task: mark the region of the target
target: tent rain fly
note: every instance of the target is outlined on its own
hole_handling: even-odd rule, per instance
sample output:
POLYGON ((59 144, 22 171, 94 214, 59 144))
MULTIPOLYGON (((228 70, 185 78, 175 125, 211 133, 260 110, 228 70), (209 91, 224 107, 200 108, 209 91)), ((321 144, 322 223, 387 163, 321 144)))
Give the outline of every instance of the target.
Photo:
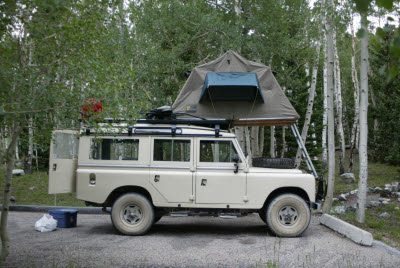
POLYGON ((191 73, 186 83, 180 92, 172 107, 173 113, 187 113, 186 117, 190 119, 190 115, 210 119, 225 119, 234 121, 234 125, 239 126, 259 125, 263 126, 274 125, 289 125, 295 122, 299 116, 283 92, 272 73, 270 68, 259 63, 247 60, 234 52, 229 51, 212 62, 196 67, 191 73))

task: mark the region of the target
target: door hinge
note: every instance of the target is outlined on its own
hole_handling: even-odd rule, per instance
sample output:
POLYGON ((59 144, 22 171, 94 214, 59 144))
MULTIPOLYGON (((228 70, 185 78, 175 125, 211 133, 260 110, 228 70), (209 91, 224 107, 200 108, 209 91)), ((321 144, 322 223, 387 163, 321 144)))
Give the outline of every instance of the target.
POLYGON ((249 201, 247 196, 244 196, 243 199, 244 202, 248 202, 249 201))
POLYGON ((190 201, 194 201, 195 199, 194 195, 189 195, 189 199, 190 201))

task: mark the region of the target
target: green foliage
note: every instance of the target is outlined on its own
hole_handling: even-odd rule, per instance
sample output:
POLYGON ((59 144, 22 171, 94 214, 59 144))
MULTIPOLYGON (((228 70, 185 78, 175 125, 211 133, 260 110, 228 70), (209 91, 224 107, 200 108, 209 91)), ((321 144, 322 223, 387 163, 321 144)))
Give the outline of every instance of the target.
POLYGON ((398 126, 400 123, 400 119, 397 115, 400 111, 400 77, 395 77, 387 82, 389 78, 387 74, 382 70, 382 66, 389 66, 392 60, 391 53, 392 48, 391 44, 395 35, 395 30, 393 27, 391 32, 385 32, 384 39, 375 37, 370 40, 370 62, 371 72, 369 78, 370 85, 374 92, 376 99, 376 108, 371 107, 370 117, 370 130, 372 134, 369 142, 369 146, 373 151, 373 157, 377 160, 396 165, 400 165, 400 130, 398 126), (379 123, 378 127, 374 129, 373 119, 377 119, 379 123))
MULTIPOLYGON (((23 129, 16 134, 20 137, 20 148, 24 155, 27 153, 28 131, 28 121, 33 119, 34 141, 39 155, 44 161, 40 166, 47 165, 48 146, 52 129, 57 128, 78 128, 81 106, 88 98, 94 98, 102 101, 104 111, 100 117, 129 118, 133 121, 140 117, 139 113, 149 109, 147 96, 135 86, 134 54, 135 42, 129 35, 129 26, 125 19, 126 15, 121 2, 78 1, 74 3, 67 1, 35 1, 21 0, 14 6, 5 4, 0 7, 7 10, 7 16, 2 20, 4 31, 0 32, 0 116, 1 126, 0 131, 2 138, 10 138, 10 132, 18 123, 23 129)), ((88 118, 89 124, 95 126, 98 119, 88 118)), ((0 156, 4 156, 4 152, 0 152, 0 156)))
POLYGON ((393 8, 394 0, 376 0, 376 2, 377 6, 385 8, 388 10, 391 10, 393 8))
MULTIPOLYGON (((21 0, 16 1, 5 1, 0 10, 4 15, 0 22, 0 104, 1 136, 6 138, 15 118, 24 126, 20 134, 20 152, 26 155, 28 144, 28 121, 33 118, 34 143, 39 152, 40 168, 46 168, 49 142, 52 128, 79 128, 80 107, 90 98, 101 100, 104 110, 100 117, 128 118, 132 124, 149 109, 163 105, 171 105, 186 80, 184 73, 198 65, 214 59, 229 49, 235 50, 245 57, 271 66, 279 83, 300 115, 298 125, 302 126, 305 116, 310 77, 306 75, 306 69, 311 70, 315 62, 315 42, 323 39, 319 30, 322 23, 320 2, 316 2, 312 10, 307 1, 285 0, 242 0, 237 8, 234 1, 193 1, 172 0, 129 1, 128 5, 122 1, 56 1, 21 0)), ((375 135, 384 138, 371 141, 369 145, 376 149, 377 160, 396 163, 398 147, 397 131, 389 110, 397 107, 397 79, 393 80, 398 71, 397 58, 400 54, 398 29, 389 26, 376 30, 381 42, 380 46, 371 46, 371 53, 384 50, 383 42, 387 45, 385 57, 371 57, 373 74, 370 78, 376 93, 379 113, 372 111, 372 118, 379 118, 382 124, 375 135), (390 140, 388 133, 394 133, 394 139, 390 140), (392 80, 386 87, 381 83, 392 80)), ((354 2, 341 4, 334 12, 334 24, 337 35, 337 43, 342 74, 343 104, 346 110, 344 114, 351 126, 354 107, 350 60, 351 52, 351 37, 346 32, 350 20, 354 2)), ((322 80, 323 58, 321 53, 312 121, 309 133, 307 143, 311 156, 318 156, 321 152, 321 140, 323 104, 322 80)), ((286 138, 289 145, 288 157, 295 155, 297 145, 288 128, 286 138)), ((368 7, 373 2, 360 0, 355 2, 359 11, 368 7)), ((279 152, 282 144, 282 128, 275 128, 279 152)), ((390 9, 390 1, 375 1, 379 7, 390 9)), ((96 127, 98 118, 87 119, 89 125, 96 127)))

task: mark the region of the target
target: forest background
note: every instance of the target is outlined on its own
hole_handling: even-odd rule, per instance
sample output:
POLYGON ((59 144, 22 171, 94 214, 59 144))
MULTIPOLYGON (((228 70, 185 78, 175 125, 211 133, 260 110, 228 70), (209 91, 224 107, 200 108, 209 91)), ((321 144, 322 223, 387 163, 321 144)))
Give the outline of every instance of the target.
MULTIPOLYGON (((78 128, 81 108, 88 98, 102 101, 105 117, 124 117, 133 121, 144 117, 144 113, 152 108, 172 104, 186 80, 185 72, 216 58, 228 50, 236 51, 246 58, 263 63, 273 70, 280 85, 301 117, 298 123, 301 129, 304 123, 311 86, 315 83, 315 94, 306 143, 312 156, 321 156, 323 144, 324 84, 325 40, 322 1, 315 1, 312 7, 308 1, 261 1, 253 0, 231 1, 89 1, 5 1, 0 7, 3 16, 0 22, 0 136, 2 160, 10 142, 13 120, 17 117, 20 130, 17 138, 16 159, 23 162, 27 171, 32 170, 32 158, 35 169, 47 169, 50 137, 53 128, 78 128)), ((384 27, 378 28, 371 24, 368 31, 370 41, 369 50, 369 133, 368 144, 370 159, 400 166, 400 90, 397 64, 393 64, 395 51, 391 48, 399 39, 395 19, 398 12, 395 5, 391 10, 392 17, 388 19, 388 10, 372 4, 369 11, 384 27)), ((334 1, 335 59, 335 86, 336 90, 335 99, 341 106, 335 105, 336 124, 341 123, 336 129, 338 136, 336 146, 340 145, 342 134, 343 144, 350 146, 353 138, 357 148, 358 136, 352 137, 356 111, 354 71, 359 71, 360 59, 360 32, 352 25, 357 12, 355 5, 347 1, 334 1)), ((253 155, 294 157, 297 147, 290 132, 281 127, 273 129, 267 127, 263 134, 255 128, 264 144, 257 143, 253 155)), ((320 168, 324 166, 320 157, 317 164, 320 168)), ((348 164, 343 163, 343 170, 348 170, 348 164)), ((253 139, 258 135, 250 130, 253 139)))
MULTIPOLYGON (((196 66, 209 62, 229 50, 236 51, 244 57, 267 65, 272 69, 278 82, 301 117, 298 122, 303 138, 319 172, 327 173, 327 75, 328 63, 327 40, 332 40, 333 64, 335 143, 339 156, 339 173, 351 172, 353 155, 358 152, 359 135, 361 38, 369 37, 368 82, 368 160, 400 166, 400 92, 399 61, 400 55, 399 6, 397 0, 360 0, 350 1, 324 0, 311 2, 304 0, 201 0, 98 1, 92 0, 69 1, 63 0, 5 0, 0 3, 0 166, 7 162, 8 169, 14 168, 16 163, 28 173, 48 169, 49 149, 52 130, 56 128, 80 128, 81 107, 89 99, 101 100, 103 107, 102 117, 128 118, 132 124, 150 109, 172 104, 187 78, 184 74, 196 66), (361 13, 379 21, 379 25, 371 23, 363 30, 353 24, 361 13), (332 39, 327 39, 327 28, 332 34, 332 39)), ((286 127, 246 127, 235 130, 246 153, 253 156, 280 157, 293 157, 300 164, 300 157, 294 137, 286 127)))

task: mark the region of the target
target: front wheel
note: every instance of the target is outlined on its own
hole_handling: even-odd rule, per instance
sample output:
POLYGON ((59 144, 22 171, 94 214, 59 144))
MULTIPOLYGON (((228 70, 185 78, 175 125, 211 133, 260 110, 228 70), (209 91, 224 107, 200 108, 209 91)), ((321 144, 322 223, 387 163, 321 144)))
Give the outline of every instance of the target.
POLYGON ((117 230, 123 234, 130 235, 142 235, 148 231, 151 227, 154 221, 154 211, 152 205, 147 198, 140 194, 134 193, 129 193, 124 195, 123 195, 116 200, 113 205, 111 214, 112 222, 114 226, 117 230))
POLYGON ((266 212, 266 218, 267 224, 270 229, 275 235, 283 237, 294 237, 299 236, 306 230, 309 225, 311 219, 311 215, 310 210, 307 204, 304 199, 294 194, 282 194, 273 199, 269 205, 266 212))

